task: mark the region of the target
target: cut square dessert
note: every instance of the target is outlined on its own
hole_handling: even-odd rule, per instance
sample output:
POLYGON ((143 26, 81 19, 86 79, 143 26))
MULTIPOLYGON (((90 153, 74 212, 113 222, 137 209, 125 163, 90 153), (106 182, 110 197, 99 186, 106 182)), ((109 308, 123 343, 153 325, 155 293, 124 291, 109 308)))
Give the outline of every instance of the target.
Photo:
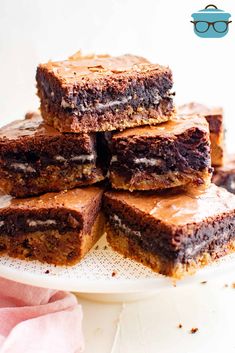
POLYGON ((212 184, 209 188, 203 192, 196 190, 174 194, 166 194, 162 195, 156 194, 130 193, 126 191, 106 192, 104 199, 104 209, 107 221, 106 225, 107 239, 112 248, 123 255, 139 262, 162 274, 176 278, 181 278, 187 273, 192 273, 199 267, 206 265, 220 257, 235 250, 235 196, 223 189, 212 184))
POLYGON ((0 195, 0 253, 23 259, 37 260, 58 265, 71 265, 81 260, 103 233, 103 227, 104 223, 103 218, 100 212, 103 189, 93 186, 80 189, 75 189, 58 193, 49 193, 41 196, 25 199, 14 199, 7 195, 0 195))
POLYGON ((59 191, 65 189, 69 189, 81 185, 92 184, 104 179, 104 175, 96 152, 97 148, 96 134, 62 134, 53 128, 46 125, 39 114, 35 113, 27 114, 26 119, 13 122, 0 129, 0 187, 7 193, 19 197, 34 195, 51 191, 59 191))
POLYGON ((178 110, 180 114, 200 114, 204 116, 208 122, 210 130, 211 148, 211 158, 213 166, 222 166, 224 162, 225 152, 224 134, 223 115, 223 109, 219 107, 217 108, 209 108, 201 104, 192 102, 179 107, 178 110))
POLYGON ((112 157, 110 165, 110 179, 113 187, 118 189, 139 190, 156 190, 182 186, 187 187, 192 185, 206 187, 210 182, 212 169, 211 168, 209 128, 207 122, 203 117, 196 115, 191 116, 176 116, 169 121, 156 126, 128 129, 122 132, 114 133, 111 138, 110 146, 111 144, 112 157))
POLYGON ((215 169, 212 179, 213 183, 226 189, 230 192, 235 194, 235 154, 226 156, 225 162, 224 166, 219 167, 215 169))
POLYGON ((67 60, 58 62, 49 62, 38 66, 36 77, 39 97, 41 101, 41 112, 44 119, 48 124, 63 132, 90 132, 120 130, 130 127, 147 124, 155 124, 169 120, 174 113, 174 109, 171 89, 173 84, 171 70, 167 67, 150 63, 145 59, 137 56, 129 55, 114 57, 105 56, 83 57, 76 55, 67 60))

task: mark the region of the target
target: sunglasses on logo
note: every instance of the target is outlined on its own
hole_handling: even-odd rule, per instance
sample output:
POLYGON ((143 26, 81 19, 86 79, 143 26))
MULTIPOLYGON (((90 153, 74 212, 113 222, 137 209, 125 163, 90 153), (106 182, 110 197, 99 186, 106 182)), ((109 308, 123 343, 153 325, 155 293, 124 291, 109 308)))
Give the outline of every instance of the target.
POLYGON ((217 21, 213 22, 203 21, 189 21, 194 24, 195 30, 199 33, 203 33, 207 32, 210 27, 211 25, 217 33, 223 33, 227 31, 229 23, 233 22, 231 21, 217 21))

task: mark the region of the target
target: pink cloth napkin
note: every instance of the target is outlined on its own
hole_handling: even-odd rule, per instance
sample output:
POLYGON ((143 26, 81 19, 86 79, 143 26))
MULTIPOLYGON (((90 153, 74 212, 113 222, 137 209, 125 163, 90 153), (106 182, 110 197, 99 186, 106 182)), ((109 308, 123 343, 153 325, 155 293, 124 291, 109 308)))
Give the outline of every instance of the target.
POLYGON ((40 288, 26 285, 0 278, 0 353, 79 353, 83 351, 84 347, 84 343, 81 325, 82 323, 82 309, 78 304, 75 296, 66 292, 40 288))

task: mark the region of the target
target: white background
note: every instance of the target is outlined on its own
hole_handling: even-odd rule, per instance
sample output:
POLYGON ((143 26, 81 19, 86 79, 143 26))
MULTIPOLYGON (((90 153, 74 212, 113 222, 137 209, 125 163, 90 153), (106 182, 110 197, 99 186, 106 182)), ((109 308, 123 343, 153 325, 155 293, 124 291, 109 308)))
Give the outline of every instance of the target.
MULTIPOLYGON (((91 52, 117 54, 130 53, 142 55, 155 62, 168 65, 173 69, 177 102, 182 103, 194 100, 210 105, 223 105, 226 113, 227 137, 229 149, 235 151, 234 144, 235 94, 234 90, 235 42, 235 2, 231 0, 215 1, 217 6, 231 13, 234 20, 226 37, 221 39, 200 39, 193 32, 190 15, 209 4, 203 0, 142 0, 108 0, 104 1, 76 0, 0 0, 0 120, 1 124, 23 116, 25 112, 38 107, 38 101, 35 94, 35 72, 37 63, 66 58, 81 48, 86 53, 91 52)), ((153 298, 143 302, 128 304, 123 308, 121 304, 114 305, 96 304, 83 301, 85 317, 84 326, 87 343, 86 353, 178 353, 235 352, 233 328, 235 327, 235 311, 234 307, 235 289, 223 287, 225 282, 231 283, 234 279, 230 278, 217 283, 210 283, 204 286, 199 284, 182 290, 173 289, 165 293, 159 293, 153 298), (199 332, 195 335, 189 335, 190 327, 199 327, 199 332), (183 323, 183 330, 176 329, 179 322, 183 323), (122 311, 121 320, 117 319, 122 311)))
MULTIPOLYGON (((177 102, 186 102, 190 100, 196 100, 209 105, 221 105, 225 108, 228 131, 227 137, 230 149, 232 149, 235 110, 234 106, 235 98, 234 90, 235 42, 235 18, 227 36, 220 39, 203 39, 196 36, 193 31, 193 26, 190 22, 192 13, 205 7, 208 3, 202 0, 92 0, 0 0, 0 120, 4 123, 10 119, 19 118, 28 110, 38 107, 38 101, 35 95, 35 70, 38 63, 51 60, 64 59, 80 49, 87 53, 91 52, 116 54, 131 53, 142 55, 155 62, 168 65, 172 68, 174 75, 176 98, 177 102)), ((226 11, 235 14, 235 2, 231 0, 216 1, 217 7, 222 8, 226 11)))

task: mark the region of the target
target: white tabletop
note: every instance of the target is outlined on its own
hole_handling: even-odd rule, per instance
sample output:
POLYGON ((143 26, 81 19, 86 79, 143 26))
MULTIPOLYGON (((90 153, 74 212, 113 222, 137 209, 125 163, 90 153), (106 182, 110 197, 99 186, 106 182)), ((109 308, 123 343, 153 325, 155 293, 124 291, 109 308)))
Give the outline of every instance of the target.
POLYGON ((198 283, 193 286, 181 288, 176 287, 156 294, 148 299, 135 302, 111 304, 97 303, 78 298, 79 302, 83 305, 84 317, 84 330, 86 342, 86 348, 85 353, 166 353, 206 353, 211 352, 218 353, 225 352, 230 353, 235 352, 234 330, 235 320, 235 308, 234 304, 235 290, 232 286, 235 275, 222 278, 218 281, 204 284, 198 283), (190 333, 192 328, 199 328, 195 334, 190 333), (178 328, 180 323, 183 328, 178 328))

